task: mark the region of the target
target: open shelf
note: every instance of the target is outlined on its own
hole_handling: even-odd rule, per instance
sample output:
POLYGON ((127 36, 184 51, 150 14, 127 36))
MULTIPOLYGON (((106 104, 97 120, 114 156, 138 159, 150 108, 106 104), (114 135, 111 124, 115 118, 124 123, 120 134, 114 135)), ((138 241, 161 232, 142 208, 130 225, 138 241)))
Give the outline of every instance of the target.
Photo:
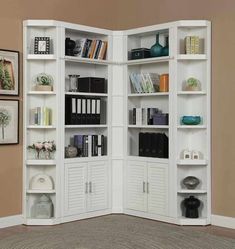
POLYGON ((169 92, 156 92, 152 93, 134 93, 128 94, 128 97, 145 97, 160 96, 169 96, 169 92))
POLYGON ((94 59, 84 58, 79 58, 75 56, 65 56, 64 59, 65 61, 70 62, 85 63, 90 64, 94 64, 107 65, 112 64, 112 62, 107 60, 94 59))
POLYGON ((28 124, 27 129, 56 129, 56 126, 50 125, 29 125, 28 124))
POLYGON ((202 159, 200 160, 199 158, 199 160, 183 159, 179 159, 177 162, 178 165, 207 165, 207 160, 202 159))
POLYGON ((205 194, 208 192, 206 190, 194 189, 195 190, 186 189, 183 189, 176 191, 180 194, 205 194))
POLYGON ((83 128, 83 129, 92 128, 107 128, 108 126, 109 125, 104 125, 100 124, 99 126, 99 124, 95 125, 94 123, 94 125, 90 124, 86 124, 82 125, 65 125, 65 128, 68 129, 83 128))
POLYGON ((180 129, 206 129, 206 125, 178 125, 177 128, 180 129))
POLYGON ((65 95, 73 95, 84 96, 88 96, 103 97, 108 97, 108 94, 106 93, 98 93, 84 92, 65 92, 65 95))
POLYGON ((27 190, 27 192, 26 190, 27 194, 54 194, 57 192, 54 190, 27 190))
POLYGON ((176 94, 181 95, 206 95, 206 92, 204 91, 178 91, 178 93, 176 94))
POLYGON ((128 128, 133 128, 148 129, 168 129, 169 127, 169 125, 128 125, 128 128))
POLYGON ((30 91, 26 94, 31 95, 56 95, 56 92, 54 91, 30 91))
POLYGON ((47 165, 56 165, 56 160, 38 160, 34 159, 36 160, 26 160, 26 164, 29 165, 40 165, 38 166, 47 165))
POLYGON ((177 58, 179 60, 206 60, 207 58, 205 54, 179 54, 177 58))

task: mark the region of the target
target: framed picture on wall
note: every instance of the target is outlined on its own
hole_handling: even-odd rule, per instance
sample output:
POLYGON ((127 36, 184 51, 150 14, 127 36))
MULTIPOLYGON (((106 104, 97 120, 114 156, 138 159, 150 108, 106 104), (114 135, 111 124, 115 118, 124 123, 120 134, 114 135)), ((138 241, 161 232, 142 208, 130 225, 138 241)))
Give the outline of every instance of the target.
POLYGON ((11 95, 18 96, 19 94, 19 53, 18 51, 6 50, 0 49, 0 95, 11 95))
POLYGON ((14 144, 18 144, 19 142, 19 100, 13 100, 3 99, 5 100, 0 100, 0 145, 14 144))

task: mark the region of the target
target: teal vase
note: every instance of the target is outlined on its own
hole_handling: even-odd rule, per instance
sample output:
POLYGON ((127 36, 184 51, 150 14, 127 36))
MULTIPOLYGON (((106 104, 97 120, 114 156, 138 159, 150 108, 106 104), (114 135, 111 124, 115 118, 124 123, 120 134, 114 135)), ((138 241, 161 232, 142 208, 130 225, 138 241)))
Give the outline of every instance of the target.
POLYGON ((156 37, 156 43, 151 47, 150 52, 151 57, 157 57, 162 56, 162 51, 163 47, 164 46, 160 45, 159 40, 159 34, 157 34, 156 37))
POLYGON ((169 37, 167 37, 169 36, 165 37, 165 47, 162 48, 162 56, 168 56, 169 54, 169 37))

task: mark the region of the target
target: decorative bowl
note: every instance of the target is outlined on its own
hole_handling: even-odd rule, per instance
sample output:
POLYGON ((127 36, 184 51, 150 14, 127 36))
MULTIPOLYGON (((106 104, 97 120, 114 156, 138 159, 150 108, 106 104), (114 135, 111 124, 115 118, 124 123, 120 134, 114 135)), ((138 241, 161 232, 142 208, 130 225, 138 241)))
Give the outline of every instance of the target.
POLYGON ((201 120, 201 117, 199 116, 183 116, 181 122, 182 120, 182 124, 189 125, 196 125, 200 124, 201 120))
POLYGON ((182 182, 184 186, 188 189, 194 189, 199 185, 200 181, 197 177, 191 176, 186 176, 188 177, 184 178, 182 182))

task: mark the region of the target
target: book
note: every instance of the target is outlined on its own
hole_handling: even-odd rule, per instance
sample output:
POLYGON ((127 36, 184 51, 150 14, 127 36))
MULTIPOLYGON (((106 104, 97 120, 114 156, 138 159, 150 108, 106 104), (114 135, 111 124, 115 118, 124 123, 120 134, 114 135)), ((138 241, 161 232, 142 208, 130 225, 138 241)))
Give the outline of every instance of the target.
POLYGON ((74 55, 77 57, 81 58, 84 50, 84 47, 86 40, 85 38, 82 38, 75 41, 76 44, 74 50, 74 55))
POLYGON ((195 46, 194 51, 195 49, 195 54, 199 54, 200 50, 200 41, 198 36, 195 36, 195 46))
POLYGON ((88 56, 88 58, 92 59, 93 57, 94 52, 96 45, 96 40, 92 40, 89 51, 88 56))
POLYGON ((100 40, 98 40, 98 45, 97 45, 94 55, 95 53, 94 58, 94 59, 98 59, 98 58, 100 51, 102 43, 102 41, 100 40))
POLYGON ((190 36, 186 36, 185 39, 185 52, 186 54, 190 54, 191 52, 191 37, 190 36))
POLYGON ((190 42, 191 40, 190 45, 190 54, 195 54, 195 36, 191 36, 190 42))

